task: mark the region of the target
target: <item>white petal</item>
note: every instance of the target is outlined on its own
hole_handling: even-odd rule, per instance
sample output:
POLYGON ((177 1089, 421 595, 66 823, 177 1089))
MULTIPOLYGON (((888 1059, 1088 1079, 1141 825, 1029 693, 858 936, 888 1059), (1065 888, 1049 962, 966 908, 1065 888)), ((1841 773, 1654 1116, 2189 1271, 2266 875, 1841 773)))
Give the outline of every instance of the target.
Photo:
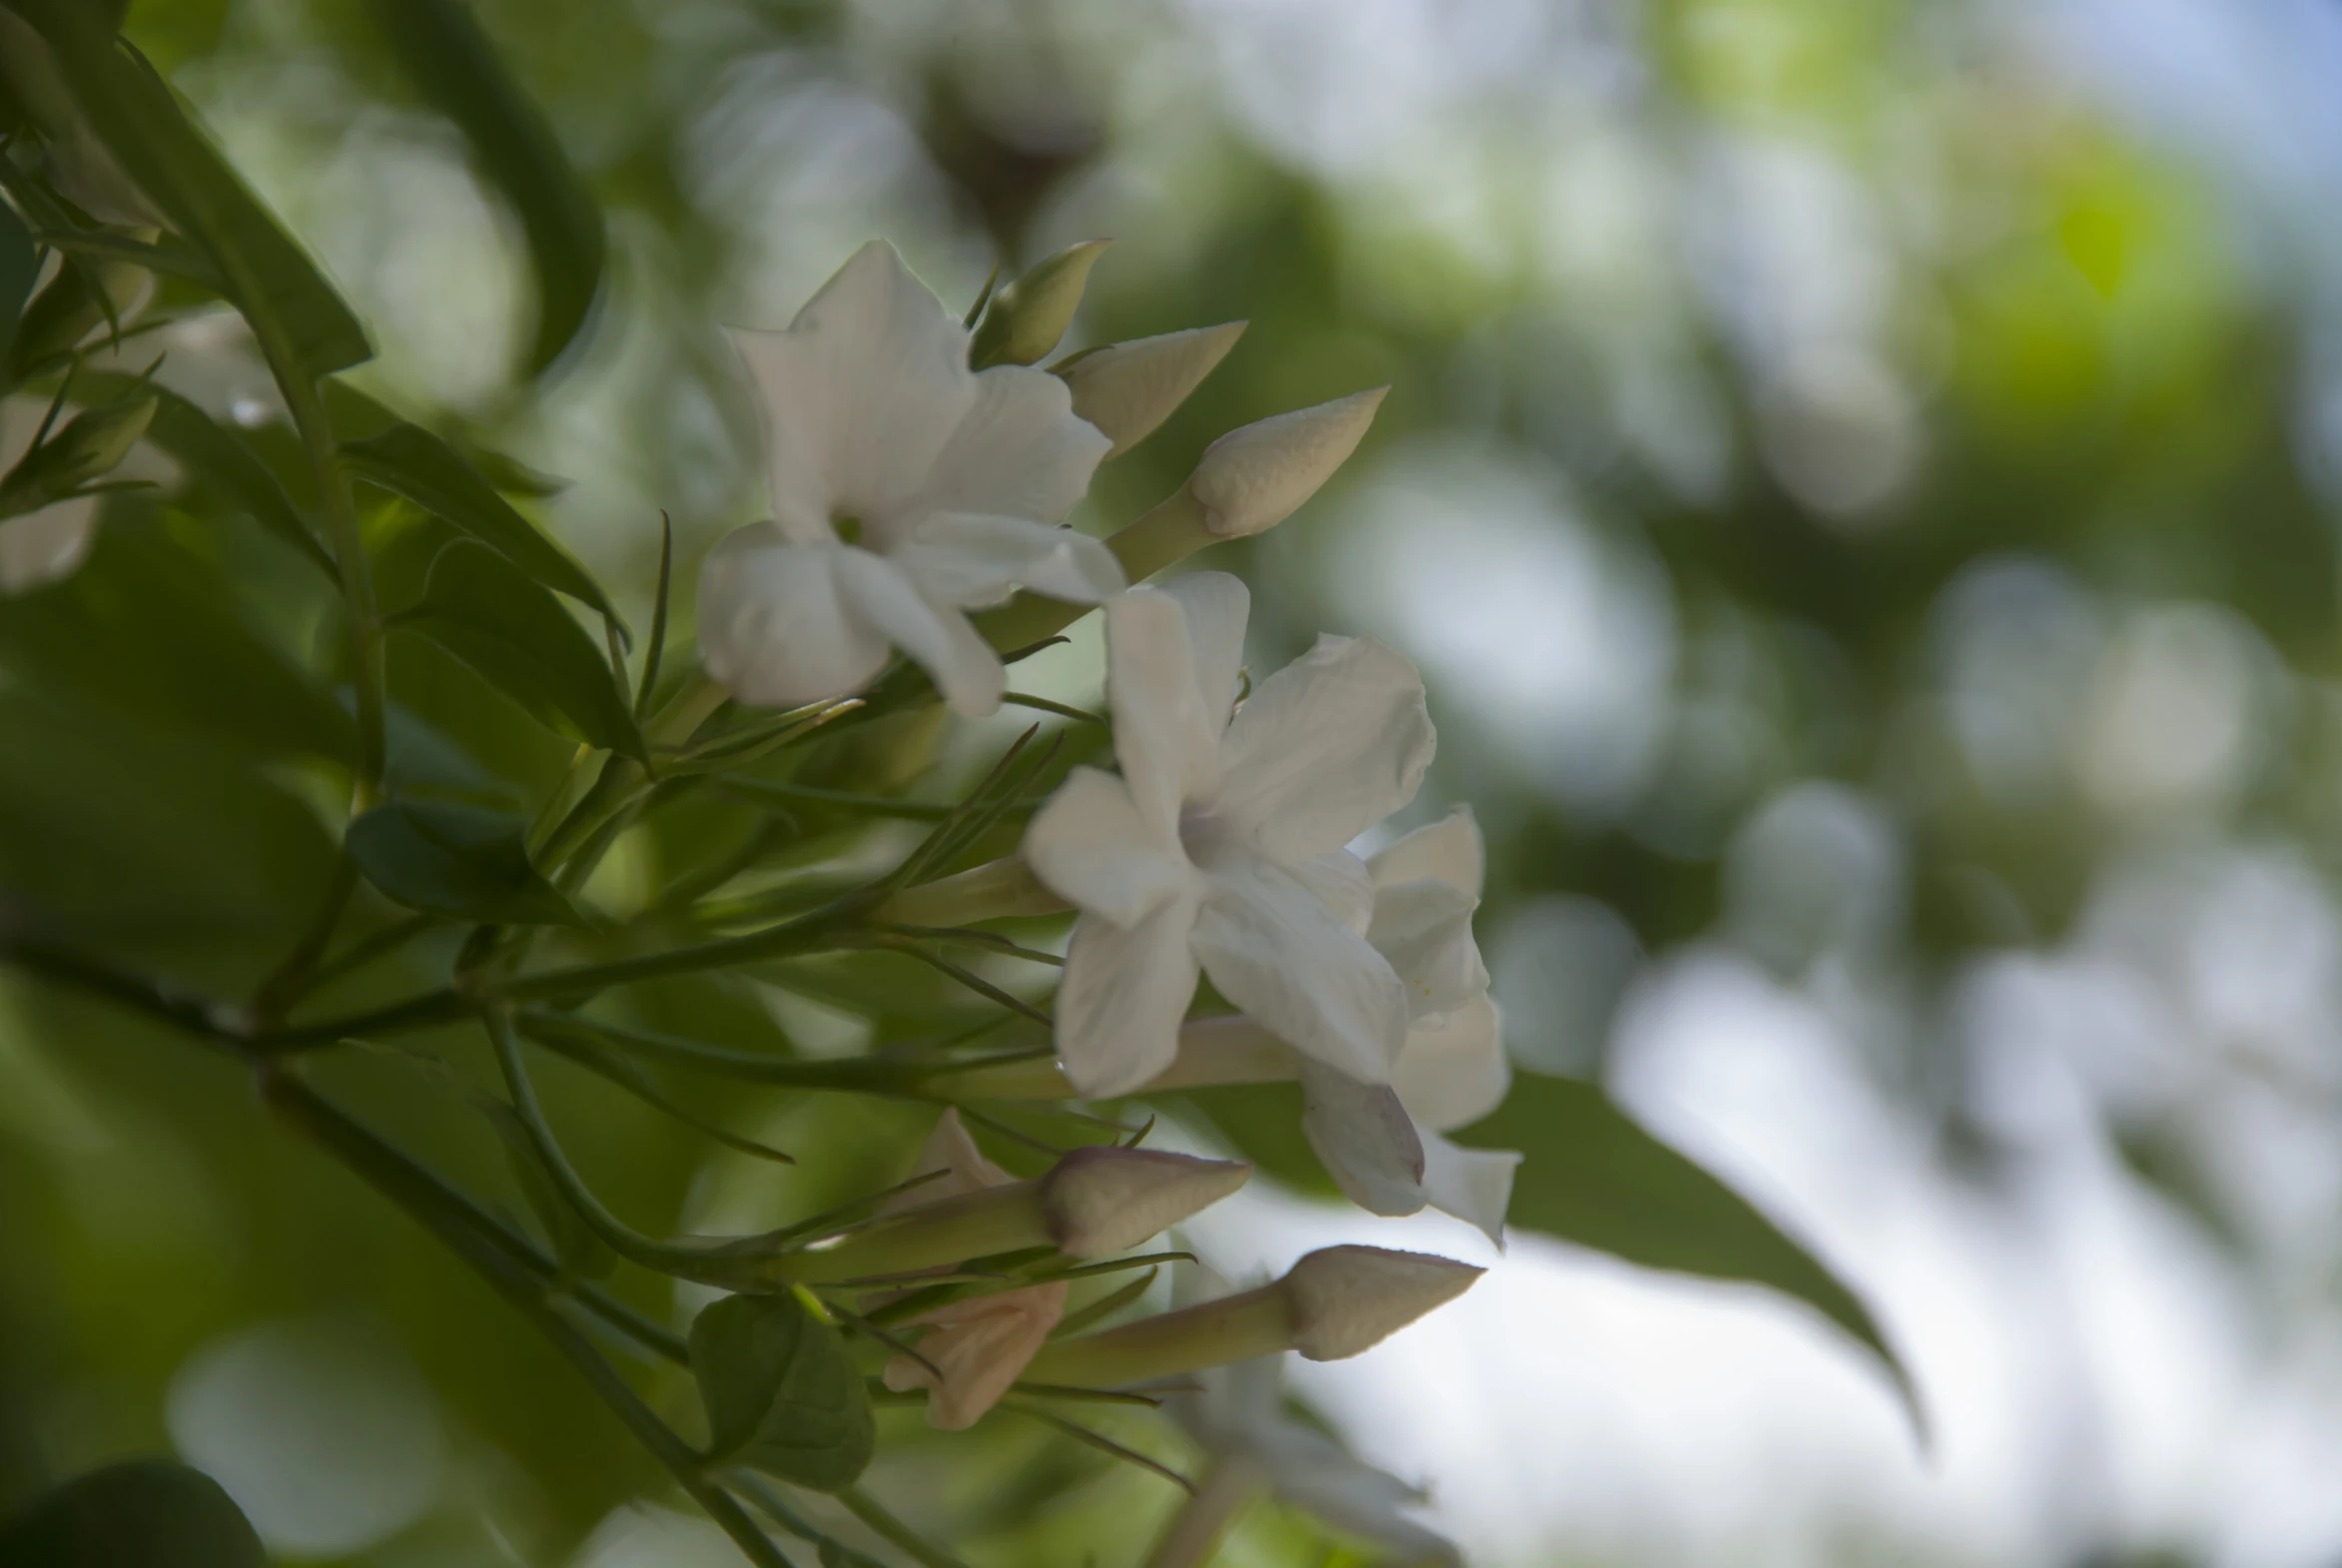
POLYGON ((1367 863, 1376 887, 1420 880, 1444 882, 1477 900, 1483 895, 1486 848, 1470 807, 1459 807, 1438 822, 1409 832, 1370 857, 1367 863))
POLYGON ((1178 601, 1187 620, 1190 657, 1194 682, 1207 724, 1216 735, 1225 728, 1233 708, 1249 606, 1249 591, 1239 578, 1220 572, 1191 572, 1157 586, 1178 601))
POLYGON ((1418 1023, 1411 1028, 1390 1079, 1411 1116, 1423 1127, 1443 1133, 1471 1125, 1495 1110, 1509 1089, 1510 1067, 1502 1042, 1500 1014, 1484 996, 1438 1021, 1418 1023))
POLYGON ((884 1205, 884 1211, 895 1211, 945 1197, 962 1195, 1013 1182, 1014 1177, 984 1155, 967 1132, 956 1107, 947 1108, 922 1151, 913 1176, 942 1172, 941 1176, 898 1193, 884 1205))
POLYGON ((747 706, 786 708, 848 694, 867 684, 886 665, 888 638, 846 606, 832 567, 847 551, 839 545, 786 543, 775 524, 763 523, 735 531, 710 553, 703 568, 699 596, 699 633, 703 664, 709 674, 747 706))
POLYGON ((1135 804, 1125 780, 1094 768, 1078 766, 1032 819, 1022 853, 1037 877, 1052 891, 1084 911, 1128 928, 1170 899, 1196 890, 1195 875, 1175 835, 1151 826, 1135 804))
POLYGON ((1376 896, 1364 864, 1344 849, 1303 861, 1293 868, 1294 874, 1342 925, 1361 935, 1369 935, 1376 908, 1376 896))
POLYGON ((929 673, 951 708, 962 713, 984 717, 998 710, 1006 678, 999 654, 986 643, 956 606, 929 600, 891 559, 859 548, 838 548, 833 565, 842 598, 859 618, 883 633, 929 673))
POLYGON ((1524 1157, 1516 1152, 1467 1149, 1450 1143, 1434 1133, 1418 1130, 1425 1165, 1422 1184, 1430 1205, 1476 1226, 1501 1247, 1503 1243, 1503 1224, 1515 1174, 1524 1157))
POLYGON ((1139 809, 1154 830, 1175 832, 1182 805, 1209 797, 1218 784, 1219 736, 1197 695, 1188 625, 1179 600, 1161 590, 1142 586, 1109 600, 1106 611, 1110 703, 1117 759, 1139 809))
POLYGON ((1299 1073, 1304 1100, 1303 1133, 1322 1165, 1342 1192, 1361 1207, 1379 1215, 1402 1215, 1418 1211, 1426 1203, 1424 1146, 1396 1094, 1388 1085, 1364 1085, 1322 1065, 1304 1060, 1299 1073))
POLYGON ((927 512, 945 510, 1007 515, 1055 524, 1080 500, 1111 443, 1104 434, 1072 412, 1070 392, 1062 380, 1045 372, 1018 366, 997 366, 974 376, 975 400, 932 464, 915 499, 905 511, 905 524, 917 524, 927 512))
POLYGON ((1120 455, 1156 429, 1231 350, 1247 324, 1238 322, 1112 345, 1084 356, 1060 373, 1072 389, 1074 411, 1109 435, 1114 444, 1107 456, 1120 455))
POLYGON ((731 337, 755 384, 766 421, 766 454, 775 511, 795 539, 809 540, 825 533, 833 513, 850 513, 872 520, 892 515, 923 485, 936 458, 978 399, 977 379, 966 367, 968 335, 882 241, 859 250, 802 309, 786 334, 733 330, 731 337))
POLYGON ((1256 856, 1233 856, 1206 869, 1208 892, 1194 930, 1194 950, 1220 993, 1299 1052, 1368 1084, 1387 1082, 1406 1035, 1406 998, 1397 976, 1361 937, 1342 924, 1294 874, 1256 856))
POLYGON ((96 534, 97 497, 77 497, 0 521, 0 594, 19 594, 69 575, 85 560, 96 534))
POLYGON ((1175 1057, 1180 1026, 1195 989, 1199 967, 1189 945, 1196 909, 1189 899, 1172 899, 1128 929, 1085 914, 1075 926, 1056 1003, 1056 1041, 1068 1080, 1086 1097, 1107 1098, 1136 1091, 1170 1067, 1175 1057))
POLYGON ((1325 1436, 1280 1417, 1274 1425, 1256 1436, 1252 1450, 1268 1470, 1271 1491, 1282 1501, 1386 1549, 1386 1560, 1422 1568, 1429 1564, 1457 1564, 1461 1559, 1454 1545, 1406 1516, 1402 1508, 1425 1501, 1421 1493, 1391 1474, 1365 1465, 1325 1436))
POLYGON ((1472 919, 1477 900, 1443 881, 1419 880, 1375 889, 1367 940, 1385 957, 1407 985, 1411 1014, 1418 1019, 1445 1015, 1486 994, 1490 981, 1473 936, 1472 919))
POLYGON ((1214 809, 1223 821, 1248 836, 1261 852, 1287 864, 1337 849, 1412 798, 1433 756, 1434 738, 1420 677, 1408 661, 1376 640, 1322 636, 1310 652, 1263 681, 1230 722, 1221 751, 1222 778, 1214 809))
POLYGON ((1021 585, 1072 602, 1095 603, 1124 588, 1125 578, 1119 561, 1104 542, 1068 528, 1017 517, 953 511, 934 514, 921 524, 916 535, 895 547, 890 555, 932 598, 971 608, 998 603, 1021 585))

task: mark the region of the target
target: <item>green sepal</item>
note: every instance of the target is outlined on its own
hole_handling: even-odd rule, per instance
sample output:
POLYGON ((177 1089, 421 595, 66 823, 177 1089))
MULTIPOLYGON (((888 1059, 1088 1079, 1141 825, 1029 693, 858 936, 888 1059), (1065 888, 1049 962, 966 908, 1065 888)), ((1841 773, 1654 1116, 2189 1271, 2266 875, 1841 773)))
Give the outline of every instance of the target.
POLYGON ((426 637, 463 662, 542 723, 598 747, 647 763, 648 753, 626 694, 617 686, 605 654, 551 594, 496 551, 471 539, 458 539, 439 551, 431 564, 421 600, 388 619, 388 625, 426 637))
POLYGON ((1031 366, 1044 358, 1059 344, 1081 304, 1090 271, 1109 242, 1096 240, 1077 243, 1045 260, 993 295, 970 343, 970 366, 977 371, 1002 364, 1031 366))
POLYGON ((349 825, 346 850, 371 883, 392 901, 427 913, 497 925, 580 925, 582 921, 568 901, 532 867, 525 847, 525 824, 518 816, 456 801, 400 799, 363 814, 349 825))
POLYGON ((816 1318, 792 1292, 772 1295, 731 1295, 711 1304, 694 1320, 689 1335, 691 1362, 709 1420, 709 1463, 743 1465, 803 1487, 834 1492, 852 1484, 869 1464, 875 1448, 875 1417, 862 1375, 835 1327, 816 1318))

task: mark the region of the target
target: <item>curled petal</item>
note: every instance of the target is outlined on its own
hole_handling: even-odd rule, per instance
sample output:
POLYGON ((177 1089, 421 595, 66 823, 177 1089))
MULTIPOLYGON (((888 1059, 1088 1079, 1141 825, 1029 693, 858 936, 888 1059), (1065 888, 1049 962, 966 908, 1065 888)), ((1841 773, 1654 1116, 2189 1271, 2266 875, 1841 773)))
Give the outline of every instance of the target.
POLYGON ((1422 1185, 1430 1205, 1474 1225, 1501 1247, 1503 1243, 1503 1224, 1516 1170, 1524 1157, 1518 1152, 1468 1149, 1453 1144, 1435 1134, 1418 1131, 1425 1162, 1422 1185))
POLYGON ((1460 807, 1438 822, 1409 832, 1370 857, 1367 864, 1376 888, 1423 880, 1442 882, 1477 901, 1483 894, 1486 848, 1470 807, 1460 807))
POLYGON ((1214 810, 1265 855, 1287 864, 1336 850, 1412 798, 1433 756, 1434 738, 1420 677, 1408 660, 1373 639, 1328 636, 1302 657, 1264 680, 1230 722, 1221 753, 1221 782, 1214 810))
POLYGON ((1175 833, 1183 804, 1208 798, 1219 782, 1219 735, 1199 697, 1193 674, 1192 642, 1181 601, 1161 589, 1140 587, 1113 598, 1106 608, 1106 628, 1110 678, 1109 687, 1117 759, 1140 812, 1157 833, 1175 833))
POLYGON ((834 568, 841 595, 857 617, 900 647, 929 673, 950 706, 961 713, 984 717, 998 710, 1005 686, 1005 671, 997 652, 986 643, 956 606, 927 598, 893 559, 851 547, 836 550, 834 568))
POLYGON ((1048 373, 1019 366, 997 366, 975 375, 973 401, 930 467, 918 494, 904 509, 904 526, 915 528, 932 509, 1023 517, 1055 524, 1080 500, 1112 442, 1072 411, 1070 392, 1064 382, 1048 373))
POLYGON ((1344 1194, 1361 1207, 1382 1216, 1414 1213, 1425 1205, 1425 1146, 1391 1086, 1360 1084, 1320 1064, 1304 1061, 1299 1074, 1304 1098, 1303 1132, 1323 1167, 1344 1194))
POLYGON ((1022 853, 1037 877, 1051 890, 1083 910, 1124 928, 1133 925, 1167 901, 1194 890, 1196 878, 1175 834, 1165 834, 1142 816, 1124 780, 1094 768, 1078 767, 1033 818, 1022 853))
POLYGON ((1121 564, 1102 541, 1066 528, 1015 516, 950 511, 933 514, 891 554, 927 596, 971 609, 997 603, 1021 586, 1072 602, 1096 603, 1125 587, 1121 564))
POLYGON ((1487 993, 1490 981, 1474 939, 1471 924, 1477 901, 1447 883, 1423 880, 1382 887, 1374 891, 1367 939, 1406 983, 1411 1013, 1417 1018, 1442 1016, 1487 993))
POLYGON ((737 530, 709 554, 702 572, 699 600, 701 654, 707 673, 747 706, 789 708, 854 692, 868 683, 886 665, 889 639, 845 602, 834 569, 839 558, 856 552, 834 544, 791 544, 771 522, 737 530))
POLYGON ((804 542, 827 536, 833 514, 886 517, 919 492, 937 458, 978 400, 977 377, 966 366, 968 335, 882 241, 859 250, 804 307, 785 334, 735 330, 731 337, 753 379, 766 421, 765 448, 775 510, 792 537, 804 542))
POLYGON ((900 1392, 923 1386, 929 1389, 928 1418, 931 1427, 955 1431, 970 1427, 1012 1387, 1062 1317, 1070 1287, 1059 1280, 948 1304, 915 1320, 930 1327, 918 1344, 919 1358, 897 1353, 884 1369, 886 1386, 900 1392))
POLYGON ((1509 1089, 1510 1067, 1502 1043, 1500 1014, 1484 996, 1438 1021, 1416 1023, 1410 1030, 1390 1079, 1411 1116, 1422 1126, 1442 1133, 1471 1125, 1495 1110, 1509 1089))
POLYGON ((1405 991, 1389 966, 1361 937, 1341 923, 1296 875, 1258 857, 1242 856, 1223 862, 1207 873, 1209 891, 1194 929, 1194 950, 1220 993, 1298 1051, 1365 1084, 1387 1083, 1407 1032, 1405 991))
POLYGON ((1136 1091, 1165 1071, 1175 1060, 1180 1027, 1198 980, 1198 965, 1189 943, 1196 916, 1192 898, 1171 899, 1127 929, 1087 914, 1076 923, 1056 1004, 1056 1040, 1067 1078, 1084 1097, 1107 1098, 1136 1091))

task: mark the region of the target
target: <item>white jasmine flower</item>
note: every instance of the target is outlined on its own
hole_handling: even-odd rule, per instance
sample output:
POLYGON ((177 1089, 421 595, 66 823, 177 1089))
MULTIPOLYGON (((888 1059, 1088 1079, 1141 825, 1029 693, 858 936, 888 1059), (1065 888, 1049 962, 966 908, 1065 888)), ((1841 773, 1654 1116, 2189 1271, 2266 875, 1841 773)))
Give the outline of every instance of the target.
POLYGON ((1171 1065, 1199 971, 1227 998, 1302 1054, 1365 1084, 1387 1084, 1408 1032, 1408 991, 1389 961, 1365 939, 1374 895, 1366 868, 1342 846, 1414 795, 1435 744, 1418 672, 1401 656, 1372 639, 1323 636, 1309 653, 1264 681, 1231 717, 1248 596, 1238 580, 1205 572, 1118 596, 1107 607, 1109 690, 1120 775, 1078 768, 1032 822, 1023 852, 1042 883, 1080 909, 1057 1002, 1057 1043, 1069 1080, 1084 1095, 1104 1097, 1137 1090, 1171 1065))
MULTIPOLYGON (((899 1392, 921 1387, 929 1388, 928 1419, 931 1426, 958 1431, 972 1425, 1012 1387, 1062 1317, 1070 1288, 1062 1279, 950 1303, 913 1320, 928 1330, 918 1343, 918 1357, 897 1353, 884 1369, 886 1385, 899 1392)), ((947 1110, 923 1151, 921 1172, 942 1171, 946 1175, 901 1194, 894 1206, 901 1207, 1014 1183, 1015 1178, 981 1154, 964 1128, 956 1110, 947 1110)))
POLYGON ((1328 1172, 1351 1199, 1377 1214, 1409 1214, 1428 1204, 1469 1221, 1499 1242, 1518 1153, 1465 1149, 1437 1136, 1477 1122, 1502 1103, 1510 1078, 1497 1011, 1487 995, 1489 981, 1470 928, 1484 881, 1485 846, 1468 810, 1396 840, 1368 862, 1374 902, 1367 938, 1405 981, 1411 1016, 1407 1039, 1386 1085, 1363 1084, 1305 1059, 1299 1065, 1305 1100, 1304 1131, 1328 1172))
POLYGON ((767 460, 775 517, 735 532, 712 552, 703 570, 699 610, 703 665, 742 703, 784 708, 851 693, 876 677, 897 645, 929 672, 952 707, 975 715, 996 711, 1004 684, 1002 663, 963 612, 1004 601, 1017 587, 1091 604, 1123 587, 1123 571, 1105 544, 1056 525, 1082 495, 1110 440, 1073 413, 1066 383, 1044 372, 1007 364, 975 373, 968 368, 969 335, 881 242, 858 251, 781 333, 734 332, 767 417, 767 460))

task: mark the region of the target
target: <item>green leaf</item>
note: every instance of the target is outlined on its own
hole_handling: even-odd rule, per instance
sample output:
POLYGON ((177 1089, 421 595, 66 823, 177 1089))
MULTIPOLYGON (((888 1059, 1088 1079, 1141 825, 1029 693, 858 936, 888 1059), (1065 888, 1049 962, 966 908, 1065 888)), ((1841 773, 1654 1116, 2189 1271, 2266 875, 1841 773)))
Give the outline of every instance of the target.
POLYGON ((29 230, 14 208, 0 201, 0 364, 5 364, 23 311, 38 275, 38 257, 29 230))
POLYGON ((586 323, 600 288, 607 240, 601 215, 538 108, 520 91, 462 0, 373 0, 375 17, 406 71, 428 98, 465 135, 482 175, 502 193, 520 221, 538 286, 539 316, 530 365, 540 371, 560 355, 586 323))
POLYGON ((529 522, 444 440, 403 420, 376 434, 342 443, 342 458, 354 473, 416 504, 492 548, 533 579, 590 607, 623 629, 623 623, 597 583, 574 558, 529 522))
POLYGON ((1470 1147, 1519 1149, 1528 1155, 1517 1174, 1509 1212, 1510 1222, 1653 1268, 1762 1285, 1812 1306, 1880 1357, 1918 1421, 1925 1421, 1911 1378, 1866 1303, 1826 1265, 1722 1180, 1645 1130, 1594 1084, 1518 1072, 1504 1105, 1457 1139, 1470 1147))
POLYGON ((279 342, 313 378, 364 362, 373 355, 357 319, 313 263, 268 213, 181 107, 174 93, 145 59, 120 41, 101 15, 79 0, 9 0, 46 39, 55 53, 58 68, 91 125, 128 174, 186 238, 209 255, 264 346, 279 342))
POLYGON ((875 1443, 875 1421, 867 1389, 843 1341, 832 1326, 816 1319, 792 1293, 767 1296, 733 1295, 710 1304, 693 1322, 689 1336, 691 1361, 709 1420, 711 1461, 749 1466, 794 1484, 835 1492, 853 1483, 870 1461, 875 1443))
POLYGON ((421 601, 390 618, 390 625, 425 636, 457 657, 537 719, 598 747, 648 762, 648 755, 626 695, 616 684, 605 654, 553 596, 491 548, 464 538, 442 549, 432 563, 421 601))
POLYGON ((135 1460, 89 1472, 48 1492, 0 1530, 0 1564, 45 1568, 267 1568, 268 1559, 256 1531, 219 1484, 196 1469, 160 1460, 135 1460))
POLYGON ((43 229, 35 236, 39 241, 65 253, 93 260, 121 263, 184 279, 213 294, 227 298, 228 286, 215 268, 200 254, 175 236, 165 235, 152 243, 109 229, 43 229))
POLYGON ((505 925, 581 924, 573 907, 532 867, 525 848, 525 825, 518 816, 454 801, 397 800, 356 818, 348 829, 346 848, 363 873, 385 895, 410 908, 458 919, 505 925))

